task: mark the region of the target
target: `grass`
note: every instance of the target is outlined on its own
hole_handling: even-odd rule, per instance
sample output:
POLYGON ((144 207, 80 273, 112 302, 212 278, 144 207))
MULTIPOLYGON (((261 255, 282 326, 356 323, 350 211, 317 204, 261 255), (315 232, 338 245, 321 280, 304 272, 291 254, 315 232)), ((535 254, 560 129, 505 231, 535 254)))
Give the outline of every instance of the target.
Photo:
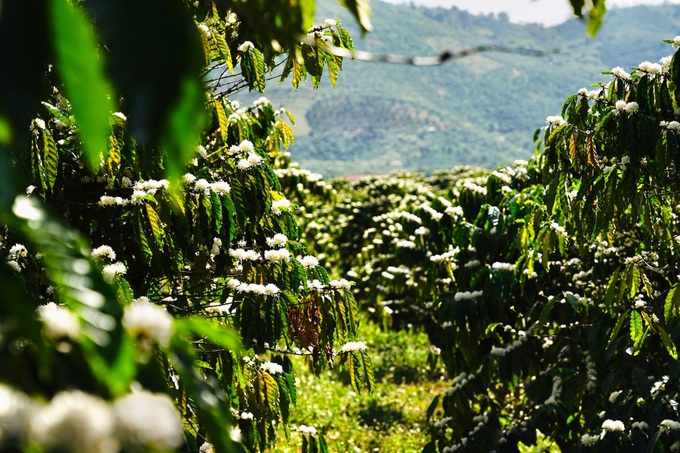
MULTIPOLYGON (((291 417, 291 426, 304 425, 313 426, 324 435, 330 452, 420 452, 428 440, 426 413, 427 408, 435 396, 449 386, 448 381, 442 370, 429 368, 427 362, 430 344, 425 334, 406 329, 399 332, 381 330, 378 325, 367 322, 360 329, 362 340, 366 341, 374 364, 376 383, 373 393, 369 395, 365 390, 360 395, 353 391, 345 374, 334 369, 317 376, 307 372, 303 363, 298 363, 298 403, 291 417)), ((292 431, 289 438, 277 442, 276 452, 300 452, 300 436, 292 431)))

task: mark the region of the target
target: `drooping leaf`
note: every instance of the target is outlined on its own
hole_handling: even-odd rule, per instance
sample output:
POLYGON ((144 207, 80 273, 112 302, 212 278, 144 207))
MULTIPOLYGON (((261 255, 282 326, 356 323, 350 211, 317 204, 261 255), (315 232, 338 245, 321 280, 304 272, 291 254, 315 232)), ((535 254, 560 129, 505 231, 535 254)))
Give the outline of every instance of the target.
POLYGON ((109 138, 110 144, 107 160, 107 167, 110 174, 115 174, 120 166, 121 160, 121 154, 118 141, 114 134, 111 134, 109 138))
POLYGON ((141 251, 149 258, 153 257, 153 253, 150 247, 147 235, 144 228, 144 224, 145 222, 140 211, 133 218, 134 225, 135 229, 135 235, 134 239, 141 251))
POLYGON ((144 204, 149 225, 151 229, 156 245, 158 249, 162 249, 164 242, 164 231, 161 220, 154 208, 148 203, 144 204))
POLYGON ((664 310, 664 319, 667 324, 672 320, 676 318, 680 312, 680 290, 678 290, 679 284, 675 283, 668 293, 665 299, 664 310))
POLYGON ((58 108, 47 102, 42 101, 41 104, 46 108, 48 112, 56 118, 63 123, 68 126, 72 126, 72 122, 70 118, 61 112, 58 108))
POLYGON ((193 77, 187 77, 182 79, 176 103, 171 105, 164 126, 161 143, 169 157, 166 161, 166 168, 169 179, 178 182, 187 162, 195 153, 195 149, 202 129, 206 121, 206 112, 203 105, 203 90, 199 81, 193 77))
POLYGON ((181 382, 185 387, 188 395, 192 397, 194 411, 199 422, 207 431, 210 435, 211 442, 217 451, 238 451, 229 435, 229 428, 233 423, 228 401, 224 391, 219 388, 218 384, 214 378, 206 378, 197 371, 194 365, 196 359, 196 355, 190 341, 186 336, 196 329, 204 333, 204 326, 200 326, 180 323, 180 329, 175 331, 168 352, 168 360, 176 373, 180 376, 181 382))
POLYGON ((78 123, 86 162, 93 168, 98 164, 101 155, 108 151, 107 140, 109 133, 109 116, 113 109, 112 98, 114 93, 104 73, 103 52, 99 49, 93 26, 85 13, 78 4, 64 0, 50 0, 55 52, 57 59, 57 69, 65 86, 67 95, 71 103, 74 115, 78 123))
POLYGON ((349 9, 357 20, 362 29, 363 32, 369 32, 373 30, 371 19, 370 0, 339 0, 339 2, 349 9))
POLYGON ((374 371, 372 362, 370 357, 366 351, 361 351, 361 358, 363 366, 364 372, 364 378, 369 394, 372 394, 375 386, 374 377, 374 371))
POLYGON ((222 347, 230 351, 239 351, 243 349, 238 335, 230 328, 220 324, 216 321, 208 318, 203 318, 194 316, 187 318, 179 319, 175 320, 175 327, 178 331, 193 335, 197 337, 206 339, 214 344, 222 347))
POLYGON ((621 315, 620 315, 614 328, 613 328, 609 337, 608 347, 611 346, 612 342, 616 339, 619 333, 625 322, 628 318, 629 312, 627 312, 621 315))
POLYGON ((118 94, 125 99, 129 131, 143 147, 163 144, 172 158, 167 170, 179 178, 179 169, 192 153, 205 115, 203 107, 203 90, 199 77, 205 60, 198 30, 186 4, 180 0, 148 0, 141 2, 134 0, 89 0, 83 4, 96 24, 103 46, 107 51, 107 69, 118 94), (159 77, 159 64, 163 66, 162 77, 159 77))
POLYGON ((221 33, 211 33, 213 38, 216 46, 222 58, 226 64, 231 74, 235 73, 230 49, 221 33))
POLYGON ((673 359, 678 360, 678 354, 677 349, 673 341, 670 336, 667 332, 661 325, 657 324, 655 327, 655 329, 659 334, 665 347, 669 354, 673 359))
POLYGON ((5 219, 26 241, 44 254, 43 262, 50 281, 54 283, 61 300, 80 317, 84 325, 84 337, 79 341, 91 372, 105 387, 111 396, 118 396, 128 392, 136 372, 133 342, 123 331, 121 322, 123 301, 118 301, 118 294, 114 286, 105 282, 101 272, 92 260, 89 247, 83 238, 51 215, 33 198, 18 196, 12 208, 12 215, 5 219))
POLYGON ((597 33, 601 26, 606 12, 605 0, 592 0, 592 6, 588 12, 587 16, 586 31, 589 36, 594 37, 597 33))
POLYGON ((631 311, 630 318, 630 337, 633 342, 633 346, 635 353, 639 352, 639 348, 645 335, 645 330, 642 317, 638 311, 631 311))
POLYGON ((59 161, 59 155, 56 144, 49 130, 42 130, 43 143, 44 147, 43 152, 43 160, 47 186, 51 190, 54 186, 57 176, 59 161))
POLYGON ((214 102, 215 111, 218 119, 219 129, 222 140, 226 140, 228 129, 228 125, 227 116, 223 105, 222 104, 221 100, 217 99, 214 102))

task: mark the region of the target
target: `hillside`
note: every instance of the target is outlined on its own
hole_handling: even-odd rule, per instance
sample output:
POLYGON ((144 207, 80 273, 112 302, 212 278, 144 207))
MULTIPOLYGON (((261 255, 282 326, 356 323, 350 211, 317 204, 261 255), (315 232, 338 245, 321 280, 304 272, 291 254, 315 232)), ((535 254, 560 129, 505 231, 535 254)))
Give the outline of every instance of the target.
POLYGON ((294 93, 285 82, 280 88, 270 88, 267 94, 276 105, 285 105, 298 117, 297 140, 291 151, 302 166, 329 176, 370 173, 385 173, 398 168, 425 172, 457 165, 476 165, 490 168, 531 156, 535 146, 532 141, 534 130, 544 125, 546 115, 558 114, 565 99, 587 83, 610 78, 600 73, 615 66, 632 67, 645 60, 655 61, 673 51, 663 40, 677 35, 680 28, 680 6, 639 7, 611 10, 596 40, 586 37, 583 24, 576 20, 551 28, 510 23, 504 16, 474 16, 455 8, 428 8, 373 2, 375 31, 362 38, 350 19, 342 14, 333 0, 320 1, 318 18, 337 17, 353 31, 356 48, 373 52, 409 55, 432 55, 447 49, 454 51, 485 44, 542 50, 558 49, 558 53, 542 57, 489 52, 453 61, 438 67, 418 67, 370 62, 346 61, 337 88, 315 91, 307 86, 294 93))

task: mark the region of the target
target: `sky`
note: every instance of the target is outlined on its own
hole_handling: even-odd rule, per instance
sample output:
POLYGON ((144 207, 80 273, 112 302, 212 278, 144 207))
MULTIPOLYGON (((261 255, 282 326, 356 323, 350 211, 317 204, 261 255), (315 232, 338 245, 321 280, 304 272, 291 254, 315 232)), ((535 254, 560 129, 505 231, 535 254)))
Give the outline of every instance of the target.
MULTIPOLYGON (((393 3, 408 3, 412 2, 418 5, 427 6, 457 7, 475 14, 482 14, 506 12, 511 21, 519 23, 541 23, 545 25, 555 25, 563 22, 573 17, 573 13, 568 0, 384 0, 393 3)), ((632 6, 641 4, 656 5, 668 3, 680 4, 680 0, 605 0, 608 8, 632 6)))

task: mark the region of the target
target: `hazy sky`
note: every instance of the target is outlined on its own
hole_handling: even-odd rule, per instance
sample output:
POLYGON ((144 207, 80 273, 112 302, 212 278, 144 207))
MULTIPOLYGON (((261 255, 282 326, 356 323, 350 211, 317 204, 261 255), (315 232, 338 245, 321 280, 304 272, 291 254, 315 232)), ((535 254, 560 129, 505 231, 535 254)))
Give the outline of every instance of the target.
MULTIPOLYGON (((481 14, 506 12, 511 21, 522 23, 542 23, 546 25, 555 25, 574 16, 568 0, 412 0, 416 5, 449 7, 453 6, 470 12, 474 14, 481 14)), ((631 6, 642 4, 656 4, 673 3, 680 4, 680 0, 606 0, 607 8, 631 6)), ((410 3, 411 0, 384 0, 393 3, 410 3)))

